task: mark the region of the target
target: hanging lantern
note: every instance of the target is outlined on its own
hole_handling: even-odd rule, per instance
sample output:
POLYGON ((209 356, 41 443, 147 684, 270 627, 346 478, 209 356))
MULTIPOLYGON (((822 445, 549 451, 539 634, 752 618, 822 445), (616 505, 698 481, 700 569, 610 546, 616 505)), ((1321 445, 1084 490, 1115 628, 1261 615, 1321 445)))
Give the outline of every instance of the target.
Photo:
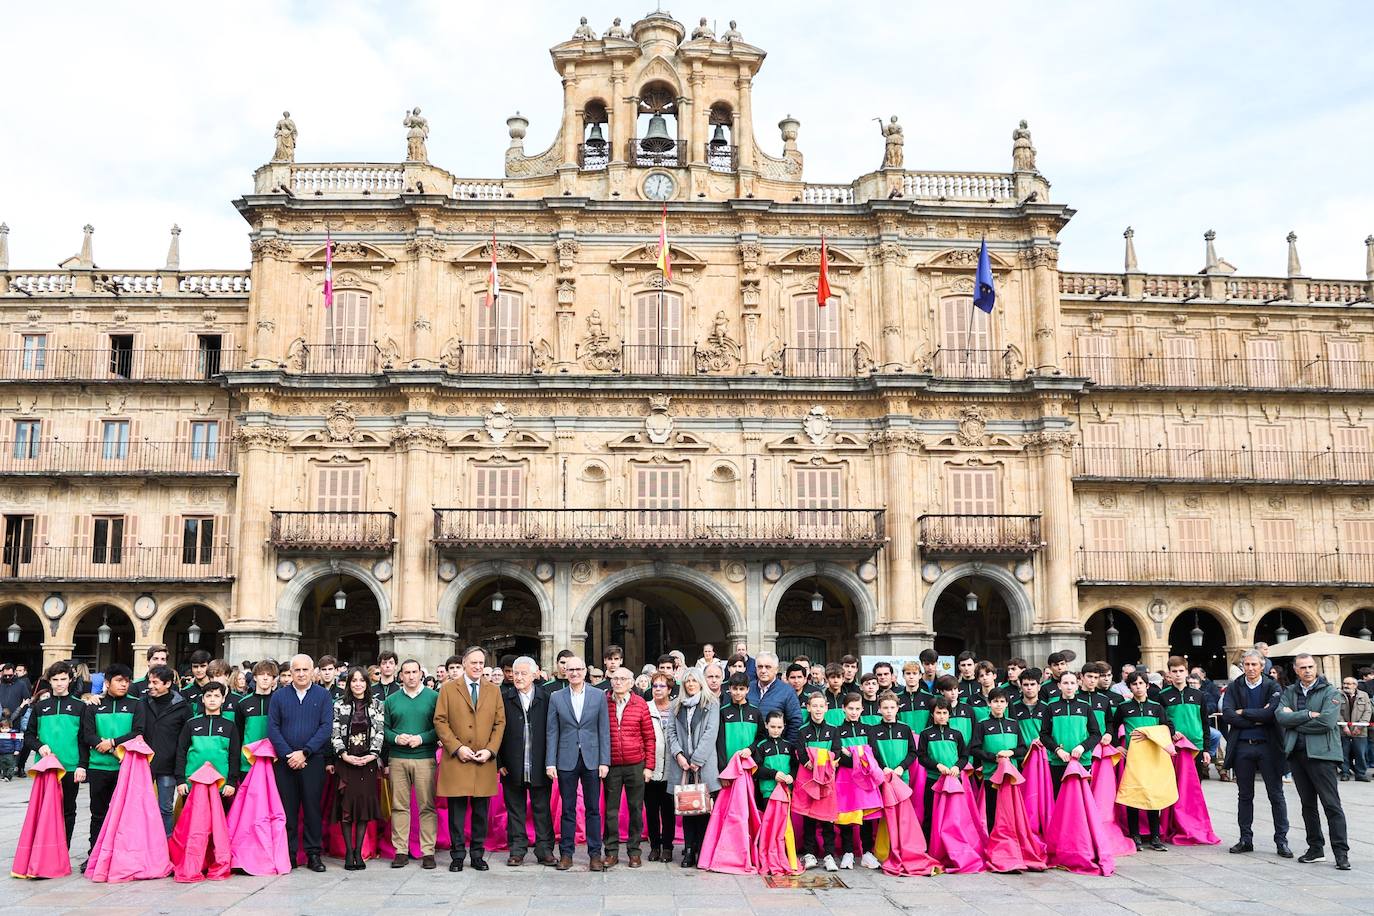
POLYGON ((971 591, 966 595, 965 602, 966 611, 971 614, 978 612, 978 596, 973 592, 971 591))
POLYGON ((196 610, 193 608, 192 620, 187 631, 187 639, 189 644, 196 645, 200 642, 202 630, 198 625, 196 621, 196 610))
POLYGON ((1280 609, 1279 614, 1279 623, 1274 635, 1276 644, 1286 642, 1289 638, 1290 634, 1288 630, 1284 625, 1282 612, 1280 609))
POLYGON ((1105 631, 1106 643, 1108 647, 1115 647, 1119 645, 1120 634, 1118 629, 1114 625, 1114 615, 1109 610, 1108 615, 1108 625, 1105 631))
POLYGON ((501 590, 499 579, 498 581, 497 588, 491 597, 491 609, 493 613, 500 613, 503 609, 505 600, 505 596, 501 590))
POLYGON ((17 609, 15 609, 12 623, 7 630, 7 634, 8 642, 12 644, 20 642, 22 631, 17 622, 17 609))
POLYGON ((1195 647, 1202 647, 1205 635, 1204 632, 1200 627, 1196 610, 1194 616, 1195 619, 1194 626, 1190 632, 1191 646, 1195 647))
POLYGON ((338 588, 332 597, 334 608, 338 611, 343 612, 346 608, 347 596, 342 587, 342 581, 340 580, 338 588))
POLYGON ((97 634, 99 644, 103 645, 107 645, 111 642, 112 634, 112 629, 108 624, 108 611, 105 611, 102 624, 98 629, 97 634))
POLYGON ((824 596, 820 591, 817 583, 813 592, 810 597, 810 603, 811 611, 816 614, 822 613, 824 609, 824 596))
MULTIPOLYGON (((1357 633, 1357 638, 1358 638, 1364 641, 1371 641, 1374 637, 1367 625, 1362 627, 1357 633)), ((15 628, 11 627, 11 632, 13 635, 15 628)), ((11 641, 15 641, 12 635, 11 641)))

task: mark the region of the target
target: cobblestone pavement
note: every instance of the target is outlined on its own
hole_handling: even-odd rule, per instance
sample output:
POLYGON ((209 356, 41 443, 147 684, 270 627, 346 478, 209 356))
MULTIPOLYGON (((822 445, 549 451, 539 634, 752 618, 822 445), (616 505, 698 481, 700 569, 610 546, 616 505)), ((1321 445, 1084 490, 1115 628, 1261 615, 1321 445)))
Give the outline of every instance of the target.
MULTIPOLYGON (((416 864, 394 871, 375 861, 364 872, 345 872, 334 859, 323 876, 301 870, 275 879, 236 875, 225 881, 180 886, 170 879, 112 886, 94 884, 77 875, 55 881, 7 881, 0 896, 0 912, 49 916, 70 912, 98 912, 104 916, 150 913, 352 914, 383 911, 492 913, 498 916, 519 916, 524 912, 669 916, 673 914, 792 914, 799 911, 867 916, 904 912, 1031 914, 1168 914, 1255 912, 1255 903, 1309 913, 1370 912, 1374 865, 1374 784, 1341 783, 1341 791, 1352 834, 1352 872, 1336 872, 1331 861, 1306 866, 1276 857, 1268 841, 1247 856, 1229 855, 1226 849, 1235 838, 1235 786, 1213 780, 1203 783, 1221 847, 1172 848, 1166 853, 1143 852, 1121 860, 1113 878, 1081 877, 1058 871, 1017 875, 943 875, 930 878, 895 878, 861 869, 840 872, 849 889, 815 890, 768 890, 761 878, 718 875, 652 863, 632 872, 622 864, 606 875, 585 872, 585 853, 568 874, 536 866, 506 868, 503 854, 492 855, 490 872, 448 874, 445 851, 440 852, 441 869, 423 873, 416 864)), ((11 857, 29 792, 28 780, 0 783, 0 856, 11 857)), ((1271 837, 1266 804, 1262 804, 1255 835, 1271 837)), ((1290 832, 1290 843, 1299 855, 1305 846, 1300 825, 1290 832)), ((1296 794, 1289 785, 1290 817, 1300 823, 1296 794)), ((85 792, 76 837, 85 837, 85 792)))

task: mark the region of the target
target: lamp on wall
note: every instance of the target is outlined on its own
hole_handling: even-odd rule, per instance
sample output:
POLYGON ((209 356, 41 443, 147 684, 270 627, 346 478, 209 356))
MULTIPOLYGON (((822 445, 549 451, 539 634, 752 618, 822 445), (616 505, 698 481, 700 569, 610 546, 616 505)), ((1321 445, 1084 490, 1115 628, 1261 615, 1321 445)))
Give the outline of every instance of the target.
POLYGON ((1204 631, 1200 628, 1198 614, 1196 610, 1194 612, 1194 626, 1190 632, 1191 645, 1196 648, 1202 646, 1205 636, 1204 631))
POLYGON ((810 606, 812 613, 819 614, 824 611, 824 597, 819 588, 818 578, 813 582, 813 592, 810 597, 810 606))
POLYGON ((340 578, 338 583, 338 587, 332 597, 334 608, 338 611, 342 612, 346 609, 347 601, 347 595, 342 586, 342 579, 340 578))
POLYGON ((97 629, 97 635, 99 644, 106 645, 110 643, 112 636, 112 630, 108 624, 108 609, 104 613, 101 626, 97 629))
POLYGON ((1107 621, 1108 625, 1105 631, 1106 645, 1110 647, 1115 647, 1119 645, 1120 632, 1114 625, 1114 614, 1109 609, 1107 621))
POLYGON ((189 644, 194 645, 199 644, 201 638, 202 630, 196 622, 196 610, 193 606, 192 615, 192 619, 187 631, 187 640, 189 644))
MULTIPOLYGON (((1362 626, 1357 632, 1357 638, 1366 641, 1370 641, 1374 637, 1367 623, 1367 611, 1362 611, 1362 626)), ((11 634, 11 641, 16 641, 13 635, 17 629, 13 625, 10 629, 11 634)))
POLYGON ((491 597, 491 609, 493 613, 500 613, 503 609, 505 600, 505 596, 501 590, 499 577, 498 577, 496 590, 491 597))
MULTIPOLYGON (((12 623, 7 630, 7 636, 8 642, 12 644, 20 641, 22 635, 22 631, 17 621, 17 606, 13 613, 13 618, 12 623)), ((1364 632, 1369 633, 1366 629, 1364 632)))
POLYGON ((967 613, 977 613, 978 609, 978 597, 975 592, 970 591, 965 598, 965 606, 967 613))
POLYGON ((1281 608, 1278 612, 1279 616, 1279 623, 1274 634, 1276 644, 1285 642, 1289 639, 1290 633, 1283 623, 1283 613, 1281 608))

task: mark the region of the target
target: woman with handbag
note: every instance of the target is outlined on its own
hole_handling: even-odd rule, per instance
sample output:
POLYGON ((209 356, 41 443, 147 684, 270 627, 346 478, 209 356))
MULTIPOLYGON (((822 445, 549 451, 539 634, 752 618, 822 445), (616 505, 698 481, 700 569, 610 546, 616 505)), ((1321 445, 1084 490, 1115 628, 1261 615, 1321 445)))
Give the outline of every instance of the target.
POLYGON ((696 669, 687 669, 682 678, 680 695, 674 707, 669 745, 671 756, 668 769, 668 783, 675 796, 675 812, 682 817, 684 848, 680 868, 695 867, 708 824, 712 800, 719 789, 716 743, 719 720, 719 709, 707 690, 702 673, 696 669))
POLYGON ((385 734, 382 701, 372 694, 366 672, 359 666, 347 670, 345 694, 335 702, 332 732, 332 745, 335 756, 337 791, 334 797, 333 819, 340 824, 346 851, 344 870, 360 870, 366 868, 361 851, 368 821, 384 819, 380 801, 378 763, 385 734))
POLYGON ((668 674, 656 673, 649 680, 651 698, 648 704, 655 735, 655 759, 646 763, 646 768, 653 767, 645 786, 645 807, 650 850, 648 861, 671 862, 676 828, 674 801, 668 780, 668 770, 673 756, 669 749, 670 737, 674 731, 673 720, 675 708, 670 696, 672 682, 668 674))

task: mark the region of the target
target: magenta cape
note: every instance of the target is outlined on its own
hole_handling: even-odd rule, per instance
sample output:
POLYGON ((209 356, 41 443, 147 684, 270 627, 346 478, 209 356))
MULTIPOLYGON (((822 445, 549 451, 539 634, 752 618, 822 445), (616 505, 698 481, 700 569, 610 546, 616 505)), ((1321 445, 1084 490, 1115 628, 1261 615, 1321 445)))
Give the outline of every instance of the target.
POLYGON ((12 876, 20 878, 56 878, 72 874, 65 832, 62 791, 60 781, 65 773, 57 757, 50 754, 31 766, 28 771, 32 779, 31 791, 12 866, 12 876))
POLYGON ((837 812, 876 811, 882 808, 881 788, 884 774, 873 753, 872 747, 867 745, 857 745, 847 748, 851 753, 851 766, 837 766, 835 777, 835 801, 837 812))
POLYGON ((963 874, 985 871, 983 835, 979 827, 983 820, 981 814, 974 818, 970 801, 971 794, 963 775, 940 775, 933 787, 933 807, 929 853, 949 871, 963 874))
POLYGON ((1197 748, 1181 735, 1174 743, 1177 750, 1173 760, 1178 786, 1178 801, 1161 814, 1161 832, 1167 842, 1176 845, 1215 845, 1221 843, 1212 828, 1209 812, 1201 788, 1196 765, 1197 748))
POLYGON ((189 777, 190 790, 170 840, 170 851, 176 881, 180 883, 195 883, 206 879, 221 880, 228 878, 231 872, 230 840, 224 813, 221 789, 223 778, 213 765, 206 762, 189 777))
POLYGON ((1045 845, 1030 827, 1025 808, 1023 795, 1025 779, 1009 758, 1001 758, 990 781, 997 789, 995 817, 986 848, 986 857, 991 871, 1000 872, 1042 870, 1048 868, 1045 845))
POLYGON ((1100 812, 1089 785, 1090 775, 1079 760, 1070 760, 1065 766, 1064 772, 1050 827, 1045 836, 1049 864, 1080 874, 1110 876, 1114 871, 1114 859, 1104 839, 1100 812))
POLYGON ((118 747, 116 752, 122 760, 106 818, 89 858, 85 874, 91 881, 116 883, 165 877, 173 871, 150 766, 153 751, 143 738, 136 736, 118 747))
POLYGON ((833 757, 826 751, 814 748, 807 748, 808 761, 800 767, 795 778, 795 789, 792 799, 793 813, 827 823, 834 823, 837 813, 834 784, 836 767, 833 757))
POLYGON ((751 758, 742 758, 742 751, 735 754, 719 775, 722 781, 730 780, 728 785, 723 785, 715 801, 699 855, 698 866, 703 870, 734 874, 756 874, 759 869, 759 856, 753 839, 759 833, 760 817, 754 799, 753 771, 756 765, 751 758))
POLYGON ((1115 857, 1135 855, 1136 849, 1134 840, 1128 837, 1117 820, 1115 800, 1118 788, 1117 765, 1124 760, 1125 753, 1120 746, 1097 744, 1092 751, 1093 761, 1091 771, 1090 787, 1099 813, 1103 842, 1115 857))
POLYGON ((779 875, 800 874, 802 870, 797 859, 795 837, 791 820, 791 797, 786 785, 779 781, 774 787, 765 807, 756 840, 756 853, 759 873, 765 875, 779 875))
POLYGON ((896 876, 929 876, 940 870, 940 862, 928 855, 926 841, 911 801, 916 793, 899 777, 892 773, 887 773, 880 789, 882 799, 883 823, 889 852, 882 863, 883 872, 896 876))
POLYGON ((1022 764, 1022 774, 1025 778, 1022 795, 1029 825, 1037 837, 1044 838, 1049 828, 1054 808, 1054 796, 1053 785, 1046 750, 1037 740, 1033 742, 1022 764))
POLYGON ((262 739, 243 748, 250 765, 249 772, 238 788, 226 824, 232 852, 232 866, 252 875, 263 876, 287 874, 291 871, 283 806, 278 792, 273 766, 277 755, 269 739, 262 739))

